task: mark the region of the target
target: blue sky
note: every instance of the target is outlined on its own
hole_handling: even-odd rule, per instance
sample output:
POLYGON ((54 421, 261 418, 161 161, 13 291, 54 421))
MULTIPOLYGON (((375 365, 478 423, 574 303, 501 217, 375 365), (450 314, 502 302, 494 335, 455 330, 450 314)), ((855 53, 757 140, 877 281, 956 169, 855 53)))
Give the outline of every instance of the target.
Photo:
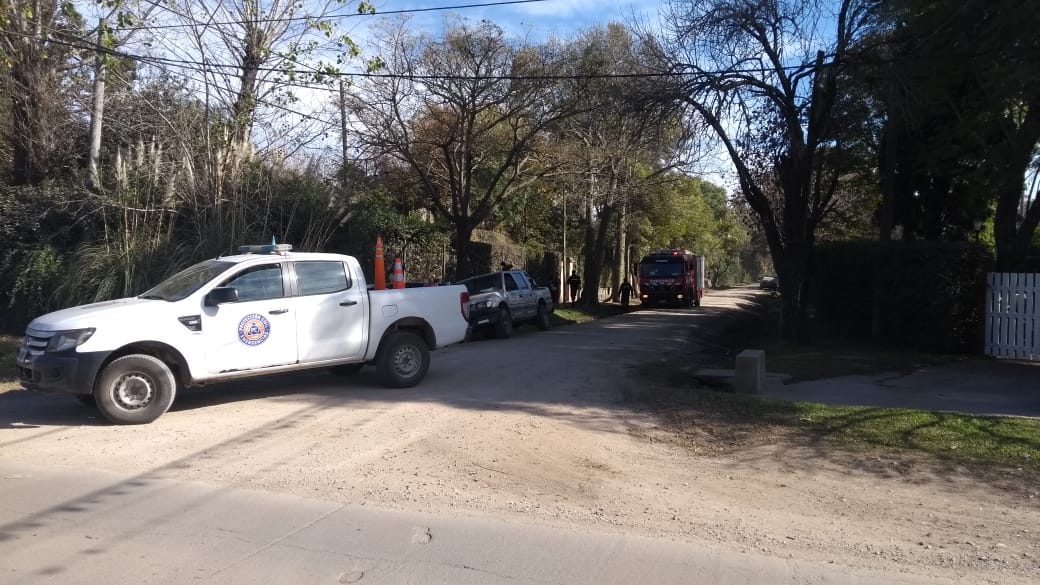
MULTIPOLYGON (((487 19, 513 34, 521 35, 529 32, 535 39, 550 36, 567 37, 578 31, 611 22, 629 22, 635 17, 655 20, 660 0, 637 2, 629 0, 542 0, 529 3, 416 13, 410 16, 412 23, 436 33, 446 15, 453 14, 473 20, 487 19)), ((373 0, 378 13, 389 11, 488 3, 496 0, 373 0)))

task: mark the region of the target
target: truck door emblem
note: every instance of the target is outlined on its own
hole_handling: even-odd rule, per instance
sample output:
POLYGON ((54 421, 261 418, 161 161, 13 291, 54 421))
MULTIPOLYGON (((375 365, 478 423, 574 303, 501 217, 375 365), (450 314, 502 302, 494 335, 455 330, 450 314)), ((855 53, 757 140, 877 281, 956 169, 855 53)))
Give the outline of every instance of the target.
POLYGON ((257 346, 266 341, 269 336, 271 328, 269 321, 261 315, 257 314, 249 314, 242 318, 238 327, 238 333, 240 341, 248 346, 257 346))

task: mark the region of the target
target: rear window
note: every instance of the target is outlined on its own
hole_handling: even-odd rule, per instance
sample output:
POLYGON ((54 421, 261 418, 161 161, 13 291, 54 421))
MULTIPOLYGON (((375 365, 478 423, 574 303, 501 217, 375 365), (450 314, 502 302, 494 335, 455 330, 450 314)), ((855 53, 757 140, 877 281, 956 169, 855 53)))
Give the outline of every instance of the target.
POLYGON ((483 292, 489 292, 501 289, 501 275, 496 273, 475 277, 464 281, 460 283, 466 286, 469 294, 479 294, 483 292))
POLYGON ((309 261, 295 263, 299 292, 301 296, 333 293, 349 289, 351 284, 342 262, 334 261, 309 261))

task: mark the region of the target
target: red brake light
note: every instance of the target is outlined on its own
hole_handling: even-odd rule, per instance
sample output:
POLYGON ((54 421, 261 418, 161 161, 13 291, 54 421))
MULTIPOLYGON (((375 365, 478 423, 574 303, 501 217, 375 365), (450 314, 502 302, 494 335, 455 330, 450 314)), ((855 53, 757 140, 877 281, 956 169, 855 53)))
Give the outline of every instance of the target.
POLYGON ((468 321, 468 313, 470 297, 468 291, 460 293, 460 311, 464 319, 468 321))

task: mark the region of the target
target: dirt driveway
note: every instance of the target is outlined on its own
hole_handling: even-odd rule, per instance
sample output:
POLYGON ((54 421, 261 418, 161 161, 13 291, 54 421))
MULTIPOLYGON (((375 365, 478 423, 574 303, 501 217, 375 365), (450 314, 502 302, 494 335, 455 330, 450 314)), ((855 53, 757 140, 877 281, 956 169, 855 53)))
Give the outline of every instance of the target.
POLYGON ((870 569, 918 574, 958 583, 1035 583, 1040 556, 1040 485, 983 481, 956 470, 940 471, 913 463, 846 456, 782 441, 709 455, 689 451, 656 417, 621 401, 626 389, 640 384, 635 365, 687 347, 691 327, 711 327, 714 315, 742 302, 753 290, 709 295, 702 309, 642 311, 581 326, 560 327, 544 333, 523 329, 515 339, 478 341, 437 352, 427 382, 413 390, 380 389, 370 371, 348 379, 323 373, 236 384, 183 393, 171 411, 151 426, 112 427, 68 397, 12 392, 0 395, 0 457, 4 462, 53 465, 135 474, 148 472, 177 479, 295 494, 309 498, 425 512, 488 515, 512 520, 703 543, 751 553, 870 569))

